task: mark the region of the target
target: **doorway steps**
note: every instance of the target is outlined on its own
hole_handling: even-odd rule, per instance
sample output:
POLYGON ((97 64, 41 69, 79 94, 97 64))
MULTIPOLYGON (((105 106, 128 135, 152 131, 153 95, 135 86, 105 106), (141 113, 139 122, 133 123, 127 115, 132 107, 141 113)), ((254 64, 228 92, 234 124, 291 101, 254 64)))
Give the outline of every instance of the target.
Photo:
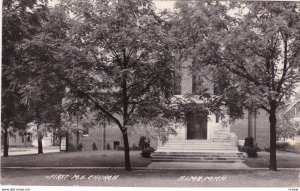
POLYGON ((230 140, 230 132, 228 128, 219 128, 215 129, 212 133, 212 141, 219 142, 229 142, 230 140))
POLYGON ((236 146, 234 146, 229 142, 218 142, 199 140, 181 140, 177 141, 173 140, 168 142, 164 145, 160 147, 153 153, 152 158, 152 162, 189 162, 212 163, 227 163, 240 162, 244 161, 244 157, 243 153, 239 152, 236 146))

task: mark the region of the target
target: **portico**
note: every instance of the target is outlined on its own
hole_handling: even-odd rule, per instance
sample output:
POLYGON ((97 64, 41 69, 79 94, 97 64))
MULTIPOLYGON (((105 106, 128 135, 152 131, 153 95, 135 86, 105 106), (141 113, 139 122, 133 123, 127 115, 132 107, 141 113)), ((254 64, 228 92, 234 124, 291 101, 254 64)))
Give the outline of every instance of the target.
MULTIPOLYGON (((181 68, 181 88, 180 95, 175 95, 172 102, 175 106, 187 104, 189 108, 195 105, 200 105, 200 109, 198 110, 187 111, 184 115, 185 119, 185 123, 175 124, 174 128, 177 134, 175 135, 170 135, 167 142, 163 145, 159 146, 153 155, 152 160, 154 162, 190 162, 213 163, 230 163, 241 162, 243 159, 243 154, 237 151, 237 138, 234 133, 230 133, 229 117, 227 116, 219 117, 204 107, 201 110, 201 105, 205 105, 208 100, 203 99, 199 96, 193 94, 194 84, 193 77, 189 69, 191 65, 191 61, 186 61, 181 68)), ((207 81, 201 85, 211 89, 214 86, 207 81)), ((213 95, 213 91, 210 91, 211 95, 213 95)))
MULTIPOLYGON (((230 133, 229 117, 227 116, 222 118, 218 116, 207 110, 205 110, 198 112, 188 112, 184 114, 186 123, 180 125, 176 129, 177 135, 175 136, 171 135, 168 139, 173 141, 178 140, 190 140, 223 141, 221 142, 227 141, 229 142, 232 135, 230 133)), ((205 100, 198 99, 197 96, 193 97, 191 95, 197 84, 192 80, 196 78, 194 78, 192 73, 189 69, 191 65, 191 59, 184 62, 180 72, 181 78, 180 90, 181 95, 175 95, 173 102, 175 104, 189 104, 193 103, 197 104, 201 104, 205 102, 205 100)), ((210 94, 213 94, 213 89, 212 91, 213 84, 210 83, 208 79, 201 85, 208 89, 210 94)))

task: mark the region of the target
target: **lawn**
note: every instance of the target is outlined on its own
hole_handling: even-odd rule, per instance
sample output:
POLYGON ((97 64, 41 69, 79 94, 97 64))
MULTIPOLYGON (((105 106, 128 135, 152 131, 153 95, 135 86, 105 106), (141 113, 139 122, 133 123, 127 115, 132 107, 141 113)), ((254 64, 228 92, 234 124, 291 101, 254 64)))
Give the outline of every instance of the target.
POLYGON ((126 186, 135 187, 139 186, 150 187, 200 187, 298 187, 300 184, 299 175, 299 171, 295 170, 280 170, 275 172, 266 170, 182 170, 140 170, 126 171, 122 169, 87 169, 59 170, 45 170, 11 169, 2 169, 2 184, 7 185, 11 185, 60 186, 71 186, 75 185, 82 186, 126 186), (112 180, 96 179, 90 179, 87 177, 95 177, 97 176, 118 176, 117 179, 112 180), (59 175, 63 175, 68 178, 59 180, 48 178, 59 175), (83 179, 71 179, 76 176, 79 177, 86 177, 83 179), (222 177, 222 179, 212 179, 215 177, 222 177), (198 181, 202 177, 202 181, 198 181))
MULTIPOLYGON (((67 153, 63 152, 57 153, 50 153, 38 155, 23 155, 17 156, 1 157, 1 166, 4 167, 80 167, 78 166, 85 167, 94 166, 101 167, 124 167, 124 151, 85 151, 83 152, 73 152, 67 153)), ((140 151, 131 151, 130 154, 131 163, 133 167, 146 167, 151 163, 151 159, 148 158, 144 158, 140 155, 140 151)))
MULTIPOLYGON (((84 152, 56 153, 50 153, 38 155, 37 154, 33 155, 11 156, 7 158, 1 157, 1 163, 2 167, 124 167, 124 151, 84 151, 84 152)), ((278 168, 300 168, 300 154, 294 153, 277 151, 277 160, 278 168)), ((246 158, 244 163, 250 167, 257 168, 268 168, 269 162, 269 152, 258 152, 258 158, 246 158)), ((147 167, 151 163, 151 159, 147 158, 143 158, 140 154, 140 151, 131 151, 130 153, 131 159, 131 163, 133 167, 147 167)))
MULTIPOLYGON (((300 155, 299 153, 295 153, 287 152, 277 151, 277 164, 278 168, 300 168, 300 155)), ((266 152, 258 152, 258 157, 256 158, 250 158, 246 157, 244 163, 250 167, 259 168, 268 168, 269 164, 269 157, 270 153, 266 152)))
MULTIPOLYGON (((276 172, 270 171, 264 169, 232 170, 186 170, 182 169, 174 170, 150 170, 150 169, 127 171, 122 168, 120 169, 25 169, 9 169, 3 168, 1 171, 1 184, 22 185, 73 186, 71 185, 90 186, 152 186, 156 187, 160 186, 177 187, 265 187, 283 187, 300 186, 299 170, 280 170, 276 172), (107 176, 105 175, 118 176, 117 180, 110 181, 102 180, 93 180, 86 178, 94 175, 107 176), (211 181, 208 178, 207 181, 193 181, 191 177, 202 178, 211 177, 226 177, 226 181, 211 181), (69 177, 63 180, 49 179, 53 175, 66 175, 69 177), (81 180, 70 179, 75 176, 86 177, 81 180), (184 176, 189 178, 181 180, 179 179, 184 176)), ((80 167, 124 167, 124 153, 121 151, 87 151, 85 152, 59 153, 50 153, 38 155, 11 156, 7 158, 2 158, 2 167, 80 167)), ((278 152, 278 168, 292 168, 290 167, 300 168, 300 154, 290 153, 278 152)), ((269 153, 263 152, 259 152, 259 158, 246 158, 245 163, 251 167, 260 167, 267 168, 269 161, 269 153)), ((146 167, 151 163, 150 159, 144 158, 140 155, 140 151, 131 151, 131 163, 133 167, 146 167)))

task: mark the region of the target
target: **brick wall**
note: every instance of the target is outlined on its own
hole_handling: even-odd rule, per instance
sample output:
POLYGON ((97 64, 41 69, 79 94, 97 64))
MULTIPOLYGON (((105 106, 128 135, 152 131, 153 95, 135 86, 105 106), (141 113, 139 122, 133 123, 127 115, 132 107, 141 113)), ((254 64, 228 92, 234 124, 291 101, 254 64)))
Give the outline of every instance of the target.
MULTIPOLYGON (((263 110, 259 110, 258 114, 257 112, 256 123, 256 141, 259 147, 262 149, 269 147, 270 134, 269 131, 269 123, 268 114, 263 110)), ((248 112, 245 112, 245 115, 243 119, 236 120, 236 121, 230 124, 231 128, 231 132, 233 132, 237 135, 239 140, 241 140, 245 139, 248 135, 248 112)))
POLYGON ((267 112, 263 110, 260 110, 259 113, 261 113, 257 115, 256 126, 257 131, 256 134, 256 138, 259 145, 262 149, 270 146, 270 132, 269 128, 270 125, 269 120, 269 116, 267 112))
MULTIPOLYGON (((106 133, 105 144, 103 139, 104 130, 103 126, 91 128, 90 127, 88 136, 80 136, 79 141, 83 146, 82 150, 87 150, 89 151, 93 149, 92 145, 95 143, 98 149, 98 150, 102 150, 107 147, 108 143, 109 144, 111 149, 114 149, 114 143, 120 142, 119 143, 119 147, 124 147, 123 138, 122 134, 120 130, 117 126, 111 125, 107 126, 106 125, 105 131, 106 133)), ((150 138, 150 145, 155 149, 157 148, 158 144, 158 140, 154 137, 143 128, 138 128, 140 129, 129 129, 128 136, 130 148, 134 143, 137 147, 141 136, 145 136, 149 138, 150 138)), ((69 141, 69 144, 70 142, 72 148, 75 147, 76 143, 76 135, 74 134, 73 133, 69 141)))

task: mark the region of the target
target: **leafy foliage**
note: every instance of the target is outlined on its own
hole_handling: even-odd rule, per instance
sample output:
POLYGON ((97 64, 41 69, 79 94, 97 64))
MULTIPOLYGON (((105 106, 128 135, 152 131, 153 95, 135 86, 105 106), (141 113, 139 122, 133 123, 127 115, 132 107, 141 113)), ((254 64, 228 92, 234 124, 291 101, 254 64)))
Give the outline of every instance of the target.
POLYGON ((47 20, 47 2, 42 0, 36 0, 26 1, 18 0, 14 1, 10 0, 4 0, 2 12, 3 14, 2 21, 2 37, 3 41, 2 50, 3 57, 2 58, 2 78, 1 97, 2 101, 1 108, 1 121, 4 132, 4 156, 8 156, 8 144, 7 131, 8 127, 13 127, 14 129, 25 129, 27 125, 32 119, 32 111, 27 109, 29 108, 21 102, 22 97, 21 88, 22 88, 20 84, 13 82, 16 77, 25 79, 27 75, 23 75, 12 69, 15 68, 21 68, 23 63, 22 56, 22 52, 19 52, 18 49, 24 40, 29 39, 40 31, 42 22, 47 20))
POLYGON ((285 118, 281 118, 278 122, 278 125, 276 131, 277 135, 277 139, 283 138, 281 139, 285 140, 286 138, 293 137, 296 135, 296 125, 295 127, 296 123, 292 120, 289 120, 285 118))
POLYGON ((165 40, 167 29, 164 22, 154 11, 153 4, 149 0, 139 1, 110 1, 63 1, 49 12, 49 21, 42 24, 42 30, 30 39, 24 41, 18 50, 23 53, 22 58, 24 64, 11 70, 15 72, 26 73, 29 78, 24 79, 20 78, 14 79, 15 84, 23 83, 22 90, 23 100, 30 105, 38 106, 42 103, 50 103, 48 98, 53 98, 52 92, 63 92, 66 109, 69 116, 75 116, 89 114, 94 114, 93 119, 99 123, 115 123, 120 129, 123 134, 127 169, 130 169, 129 152, 127 129, 135 124, 140 124, 141 121, 148 122, 158 118, 168 118, 164 109, 172 94, 172 81, 174 70, 172 63, 173 57, 165 40))
POLYGON ((256 158, 258 156, 257 153, 256 149, 253 147, 245 146, 244 149, 247 154, 248 157, 252 158, 256 158))
POLYGON ((2 63, 2 103, 1 107, 2 117, 1 123, 11 123, 9 122, 20 123, 17 125, 12 125, 15 127, 26 126, 27 122, 29 119, 29 114, 25 105, 20 102, 22 96, 19 84, 13 83, 13 79, 17 76, 21 77, 25 77, 26 75, 23 76, 18 73, 12 72, 12 68, 20 67, 22 63, 21 53, 17 50, 24 39, 29 39, 39 31, 41 22, 46 19, 47 8, 44 1, 17 1, 5 0, 3 3, 3 25, 2 34, 3 44, 2 48, 3 52, 2 63), (20 125, 21 122, 24 125, 20 125))
POLYGON ((147 147, 142 150, 141 155, 145 158, 150 158, 152 153, 154 152, 154 149, 151 147, 147 147))

